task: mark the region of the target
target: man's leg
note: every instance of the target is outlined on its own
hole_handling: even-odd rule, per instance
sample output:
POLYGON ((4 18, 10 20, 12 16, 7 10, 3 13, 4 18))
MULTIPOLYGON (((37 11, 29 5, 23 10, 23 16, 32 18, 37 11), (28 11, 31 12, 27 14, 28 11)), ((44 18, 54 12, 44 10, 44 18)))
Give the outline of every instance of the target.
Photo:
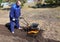
POLYGON ((19 29, 22 29, 19 24, 19 20, 16 20, 15 23, 16 23, 16 27, 19 29))
POLYGON ((19 21, 20 20, 16 20, 15 23, 17 28, 20 28, 19 21))
POLYGON ((14 33, 14 25, 15 25, 13 21, 10 21, 10 28, 12 33, 14 33))

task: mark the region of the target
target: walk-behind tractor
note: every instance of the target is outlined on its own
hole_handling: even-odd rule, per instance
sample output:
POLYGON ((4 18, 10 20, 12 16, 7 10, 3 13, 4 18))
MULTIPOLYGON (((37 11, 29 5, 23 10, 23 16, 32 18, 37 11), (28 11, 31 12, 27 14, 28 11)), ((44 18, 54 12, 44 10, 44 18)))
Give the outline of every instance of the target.
POLYGON ((19 18, 22 19, 26 22, 26 24, 25 28, 23 28, 27 33, 27 35, 36 36, 37 36, 40 31, 40 29, 38 27, 39 24, 37 23, 32 23, 31 25, 22 17, 19 18))

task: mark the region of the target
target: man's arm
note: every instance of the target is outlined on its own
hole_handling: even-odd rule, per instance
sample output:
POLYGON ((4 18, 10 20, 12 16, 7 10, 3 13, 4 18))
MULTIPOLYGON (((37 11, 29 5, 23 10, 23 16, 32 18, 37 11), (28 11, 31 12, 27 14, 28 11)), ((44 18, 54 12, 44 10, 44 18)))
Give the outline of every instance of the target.
POLYGON ((14 18, 14 9, 15 8, 11 7, 10 12, 10 18, 14 18))
POLYGON ((10 11, 10 15, 9 16, 12 21, 15 21, 14 14, 15 14, 14 9, 14 7, 11 7, 10 11))

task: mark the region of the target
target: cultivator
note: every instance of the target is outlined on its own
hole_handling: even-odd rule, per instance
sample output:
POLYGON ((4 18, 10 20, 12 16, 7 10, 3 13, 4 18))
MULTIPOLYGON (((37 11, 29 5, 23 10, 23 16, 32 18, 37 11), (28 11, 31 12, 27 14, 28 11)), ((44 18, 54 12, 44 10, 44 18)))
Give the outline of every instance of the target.
POLYGON ((26 32, 27 30, 27 34, 30 35, 36 36, 40 31, 38 27, 39 24, 37 23, 32 23, 31 25, 22 17, 19 18, 22 19, 26 22, 26 28, 24 28, 26 32))

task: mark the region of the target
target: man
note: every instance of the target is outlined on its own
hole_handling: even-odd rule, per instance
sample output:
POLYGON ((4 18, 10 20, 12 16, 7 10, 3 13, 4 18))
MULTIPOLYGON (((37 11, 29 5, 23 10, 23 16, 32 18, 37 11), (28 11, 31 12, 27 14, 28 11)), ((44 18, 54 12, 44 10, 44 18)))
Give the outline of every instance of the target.
POLYGON ((12 33, 14 33, 14 26, 15 26, 19 29, 23 29, 21 28, 20 27, 19 22, 19 18, 21 15, 21 6, 20 8, 21 2, 19 0, 15 3, 17 4, 13 4, 10 10, 10 16, 9 14, 10 20, 10 28, 12 33))

